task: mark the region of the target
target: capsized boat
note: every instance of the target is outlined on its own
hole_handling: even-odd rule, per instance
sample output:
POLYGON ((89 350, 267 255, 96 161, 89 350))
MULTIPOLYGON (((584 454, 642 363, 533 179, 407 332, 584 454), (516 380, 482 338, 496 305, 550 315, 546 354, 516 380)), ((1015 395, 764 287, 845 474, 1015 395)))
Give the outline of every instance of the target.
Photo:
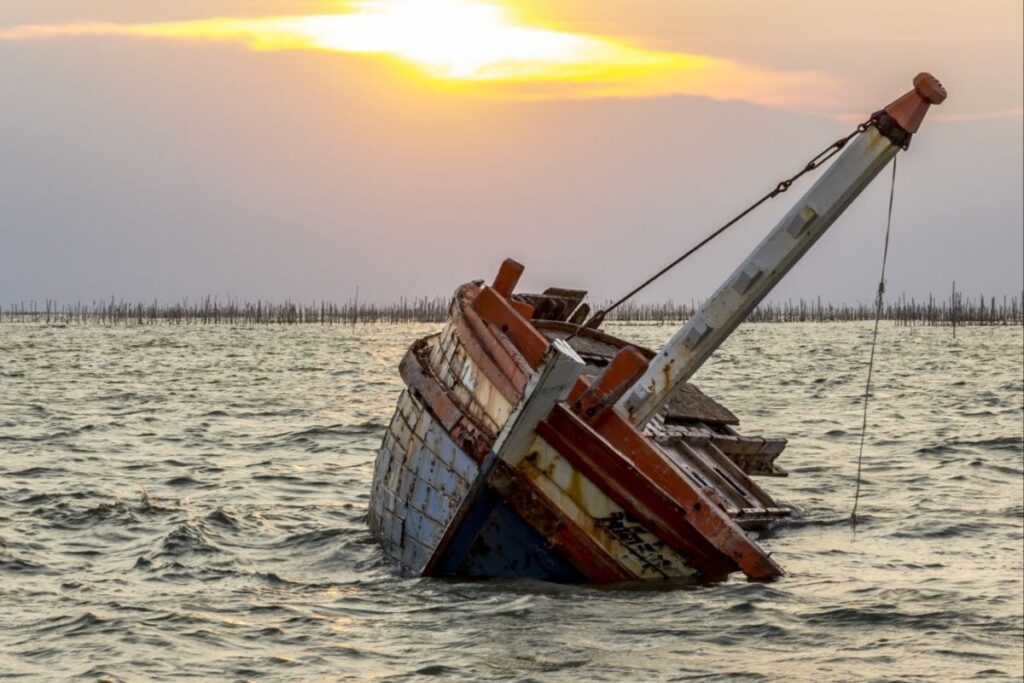
POLYGON ((753 580, 773 580, 784 572, 752 535, 792 514, 790 507, 775 500, 752 478, 786 476, 776 463, 786 440, 739 434, 737 416, 687 381, 901 149, 906 149, 929 107, 946 99, 942 85, 927 73, 914 79, 914 89, 872 116, 812 187, 694 315, 658 351, 642 348, 583 324, 589 312, 582 291, 552 288, 536 296, 514 292, 524 266, 506 259, 490 286, 478 280, 458 287, 443 331, 415 341, 398 368, 405 385, 376 460, 368 521, 385 554, 410 574, 443 577, 529 577, 551 581, 600 583, 689 577, 706 582, 740 571, 753 580))

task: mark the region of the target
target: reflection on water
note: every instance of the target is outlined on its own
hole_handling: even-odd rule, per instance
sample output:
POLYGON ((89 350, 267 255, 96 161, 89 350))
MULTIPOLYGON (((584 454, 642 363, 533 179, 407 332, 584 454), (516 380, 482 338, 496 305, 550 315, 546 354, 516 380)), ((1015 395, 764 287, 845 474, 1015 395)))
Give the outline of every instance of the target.
MULTIPOLYGON (((600 589, 522 581, 442 581, 400 578, 383 561, 364 527, 372 461, 400 386, 396 366, 408 342, 430 326, 205 328, 159 326, 122 329, 0 325, 0 671, 42 679, 175 680, 186 676, 214 680, 407 679, 657 680, 753 676, 768 680, 1016 678, 1023 674, 1022 427, 1022 329, 962 328, 954 342, 946 329, 883 327, 866 453, 861 525, 855 535, 848 526, 870 324, 744 326, 695 380, 739 415, 744 433, 787 436, 791 444, 780 460, 792 476, 764 482, 775 495, 800 507, 804 513, 763 540, 790 575, 773 585, 748 584, 739 577, 710 588, 663 590, 600 589)), ((667 326, 615 327, 620 335, 655 346, 672 331, 667 326)))

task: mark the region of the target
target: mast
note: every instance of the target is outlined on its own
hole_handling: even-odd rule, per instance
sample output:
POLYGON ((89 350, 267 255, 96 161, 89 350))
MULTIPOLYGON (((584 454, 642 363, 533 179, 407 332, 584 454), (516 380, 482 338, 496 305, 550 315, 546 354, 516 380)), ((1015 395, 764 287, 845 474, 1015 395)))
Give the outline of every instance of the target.
POLYGON ((908 147, 912 135, 916 133, 930 105, 939 104, 947 97, 942 84, 930 74, 921 73, 914 80, 914 88, 873 116, 868 128, 849 143, 837 159, 736 270, 705 303, 674 335, 651 362, 644 374, 620 400, 618 406, 637 425, 644 425, 664 404, 681 384, 686 382, 824 233, 899 151, 908 147))

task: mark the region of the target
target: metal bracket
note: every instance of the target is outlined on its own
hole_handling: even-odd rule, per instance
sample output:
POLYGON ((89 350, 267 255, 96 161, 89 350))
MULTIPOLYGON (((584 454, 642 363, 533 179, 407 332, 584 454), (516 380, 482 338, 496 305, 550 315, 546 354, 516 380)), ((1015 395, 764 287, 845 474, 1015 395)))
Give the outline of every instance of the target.
POLYGON ((806 231, 809 226, 818 216, 817 212, 809 206, 805 205, 797 212, 793 216, 786 227, 786 231, 794 238, 799 238, 806 231))

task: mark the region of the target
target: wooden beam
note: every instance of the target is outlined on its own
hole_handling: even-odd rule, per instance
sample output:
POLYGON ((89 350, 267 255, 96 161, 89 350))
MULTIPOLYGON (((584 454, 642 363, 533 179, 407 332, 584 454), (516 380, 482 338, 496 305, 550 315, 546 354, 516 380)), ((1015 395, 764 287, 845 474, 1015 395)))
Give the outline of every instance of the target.
POLYGON ((472 307, 483 319, 495 325, 515 346, 532 368, 537 368, 550 343, 546 337, 542 334, 503 297, 495 289, 484 287, 473 302, 472 307))
POLYGON ((507 258, 503 262, 493 283, 492 288, 503 297, 507 299, 510 298, 525 268, 524 266, 511 258, 507 258))
POLYGON ((572 401, 573 410, 586 421, 591 422, 596 421, 607 410, 612 408, 618 400, 647 369, 648 361, 638 350, 631 346, 619 350, 615 357, 589 385, 580 396, 572 401))
POLYGON ((732 558, 716 549, 710 541, 694 530, 689 523, 687 510, 625 458, 612 446, 578 417, 560 406, 537 428, 540 436, 630 515, 665 543, 685 557, 688 563, 707 577, 716 578, 737 570, 738 566, 732 558))
POLYGON ((751 579, 770 580, 782 575, 782 569, 723 511, 669 462, 661 451, 625 417, 618 410, 609 410, 591 427, 650 479, 656 482, 668 495, 685 509, 687 521, 722 553, 731 558, 751 579))

